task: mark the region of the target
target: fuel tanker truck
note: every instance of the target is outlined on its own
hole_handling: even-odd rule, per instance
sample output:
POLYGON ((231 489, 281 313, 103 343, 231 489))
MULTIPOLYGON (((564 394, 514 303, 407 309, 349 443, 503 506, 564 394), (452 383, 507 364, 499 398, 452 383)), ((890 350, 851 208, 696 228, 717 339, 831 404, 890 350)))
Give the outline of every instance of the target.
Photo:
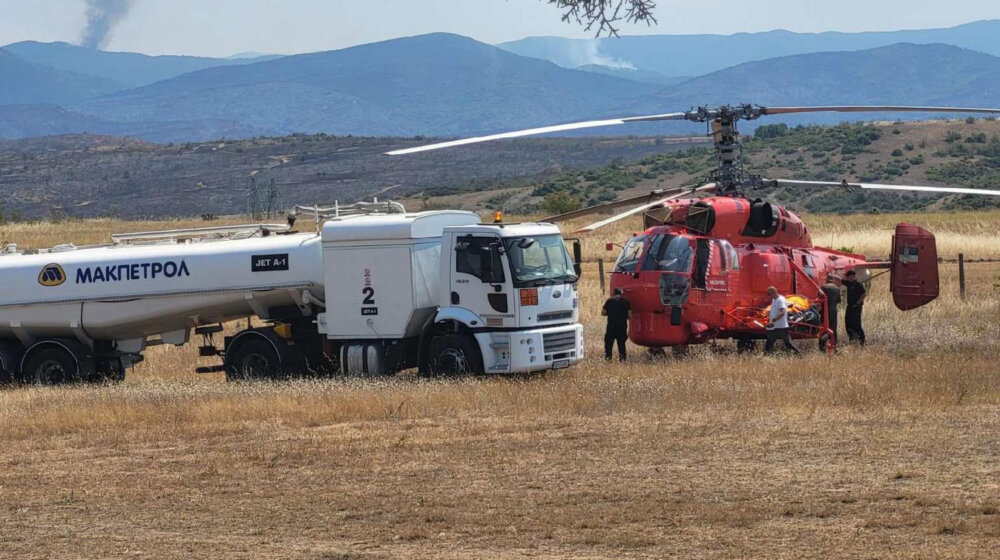
POLYGON ((0 257, 0 375, 2 381, 47 384, 98 379, 121 379, 130 366, 142 360, 145 348, 162 344, 180 346, 198 338, 200 356, 221 358, 221 363, 198 371, 225 371, 227 379, 273 378, 304 373, 331 372, 361 376, 387 375, 412 367, 429 374, 503 373, 528 372, 567 367, 583 358, 582 328, 578 321, 580 243, 574 243, 572 257, 556 225, 541 223, 481 223, 475 213, 449 210, 408 213, 398 203, 384 202, 323 209, 296 208, 286 225, 230 226, 114 235, 109 245, 86 247, 69 245, 23 252, 8 243, 0 257), (244 328, 235 332, 222 324, 238 320, 244 328), (293 230, 296 221, 307 224, 307 233, 293 230))

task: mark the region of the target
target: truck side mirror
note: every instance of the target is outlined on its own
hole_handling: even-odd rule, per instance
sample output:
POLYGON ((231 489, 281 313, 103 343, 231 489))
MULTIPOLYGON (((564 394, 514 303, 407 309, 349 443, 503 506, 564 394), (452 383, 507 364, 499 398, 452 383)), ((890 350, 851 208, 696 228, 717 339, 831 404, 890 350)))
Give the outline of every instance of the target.
POLYGON ((582 248, 581 243, 579 239, 573 239, 574 271, 577 277, 581 277, 582 269, 582 248))

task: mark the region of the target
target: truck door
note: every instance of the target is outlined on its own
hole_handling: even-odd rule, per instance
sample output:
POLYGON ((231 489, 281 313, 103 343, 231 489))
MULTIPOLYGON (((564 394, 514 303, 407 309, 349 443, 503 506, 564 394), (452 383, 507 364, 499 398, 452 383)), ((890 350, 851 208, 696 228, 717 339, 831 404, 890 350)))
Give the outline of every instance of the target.
POLYGON ((501 319, 512 314, 511 303, 502 289, 498 291, 495 286, 503 286, 507 278, 503 263, 500 238, 496 236, 480 236, 465 235, 456 237, 454 261, 451 273, 451 283, 450 304, 468 309, 487 319, 492 318, 501 319))
POLYGON ((901 310, 909 310, 926 304, 938 296, 939 284, 935 238, 932 233, 915 225, 902 223, 897 225, 892 245, 890 277, 890 287, 895 305, 901 310))

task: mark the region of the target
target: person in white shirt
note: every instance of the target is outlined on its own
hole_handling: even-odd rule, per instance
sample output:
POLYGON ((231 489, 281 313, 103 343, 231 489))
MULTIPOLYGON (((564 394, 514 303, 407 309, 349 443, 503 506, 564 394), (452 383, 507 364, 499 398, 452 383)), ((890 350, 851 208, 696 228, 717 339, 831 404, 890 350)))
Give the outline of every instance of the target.
POLYGON ((778 340, 782 341, 786 350, 800 355, 800 350, 793 344, 790 337, 786 299, 780 295, 776 287, 772 286, 766 290, 772 302, 766 332, 765 354, 773 354, 775 345, 778 340))

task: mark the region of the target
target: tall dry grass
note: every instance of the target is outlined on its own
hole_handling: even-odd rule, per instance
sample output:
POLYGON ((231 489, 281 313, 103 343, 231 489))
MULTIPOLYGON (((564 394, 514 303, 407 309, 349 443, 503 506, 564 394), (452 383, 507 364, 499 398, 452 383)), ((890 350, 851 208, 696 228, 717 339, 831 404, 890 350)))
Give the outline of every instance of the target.
MULTIPOLYGON (((718 355, 707 347, 695 348, 690 360, 647 360, 641 348, 630 348, 636 360, 627 366, 607 365, 596 359, 603 353, 603 319, 598 312, 603 298, 596 263, 589 262, 581 282, 581 322, 585 325, 587 362, 568 371, 515 380, 499 379, 429 382, 417 380, 408 373, 389 381, 332 380, 252 385, 227 385, 220 375, 195 375, 194 368, 215 363, 214 359, 197 358, 194 347, 155 347, 120 386, 39 388, 21 387, 0 391, 0 440, 71 435, 86 438, 161 435, 172 430, 194 434, 236 429, 245 422, 278 421, 302 425, 353 420, 431 417, 438 414, 476 416, 530 414, 585 415, 757 406, 804 408, 827 406, 870 406, 876 403, 919 406, 960 402, 996 403, 998 397, 995 357, 1000 349, 1000 265, 989 263, 968 264, 969 301, 960 300, 956 264, 942 264, 942 297, 923 308, 905 314, 893 308, 884 276, 875 280, 866 310, 866 325, 871 343, 867 350, 848 349, 833 358, 819 354, 807 340, 800 343, 813 351, 803 362, 718 355)), ((118 230, 187 227, 198 222, 132 223, 93 221, 19 225, 38 242, 54 238, 87 244, 118 230)), ((961 224, 933 214, 928 221, 974 241, 984 239, 991 224, 1000 223, 1000 213, 967 214, 961 224)), ((844 236, 855 235, 848 227, 875 228, 892 225, 898 217, 860 216, 841 221, 824 216, 815 227, 842 231, 844 236)), ((610 238, 625 235, 629 224, 617 224, 601 234, 610 238)), ((587 236, 588 251, 597 240, 587 236)))
MULTIPOLYGON (((969 300, 959 300, 955 265, 942 265, 943 297, 922 309, 906 314, 893 309, 883 278, 876 279, 865 314, 870 345, 829 356, 811 347, 803 358, 740 356, 699 347, 686 359, 648 359, 634 346, 629 364, 601 362, 600 282, 591 261, 580 284, 588 360, 570 369, 530 376, 424 380, 408 372, 387 380, 334 379, 228 385, 220 374, 196 375, 193 368, 212 362, 197 357, 195 348, 154 347, 121 385, 0 388, 0 558, 268 558, 377 560, 383 558, 651 558, 784 557, 807 558, 993 558, 1000 532, 996 491, 1000 398, 1000 263, 974 263, 968 267, 969 300)), ((35 240, 85 243, 126 227, 114 222, 35 225, 35 240)))

